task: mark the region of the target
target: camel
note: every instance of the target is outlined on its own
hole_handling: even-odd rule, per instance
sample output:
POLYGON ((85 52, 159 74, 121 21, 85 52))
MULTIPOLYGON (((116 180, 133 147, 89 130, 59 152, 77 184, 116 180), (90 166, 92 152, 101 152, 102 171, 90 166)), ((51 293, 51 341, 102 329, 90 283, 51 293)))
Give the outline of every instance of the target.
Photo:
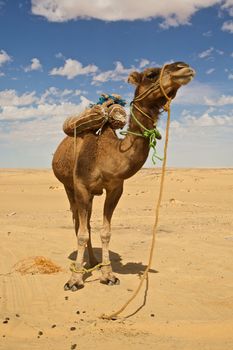
MULTIPOLYGON (((90 267, 98 266, 101 271, 100 282, 110 285, 119 284, 119 280, 113 273, 109 256, 109 246, 111 234, 111 219, 114 211, 123 192, 124 181, 139 171, 147 159, 150 147, 148 138, 143 136, 143 127, 152 130, 156 125, 161 111, 166 103, 166 99, 159 85, 159 80, 161 68, 148 68, 141 72, 133 71, 128 78, 128 82, 136 86, 134 98, 131 104, 131 113, 128 126, 128 132, 124 138, 119 138, 114 130, 107 124, 103 127, 101 134, 97 135, 94 130, 77 135, 74 148, 74 137, 65 137, 58 147, 54 155, 52 165, 55 176, 64 186, 69 202, 75 224, 75 230, 77 238, 77 258, 71 269, 71 277, 64 286, 65 290, 76 291, 84 286, 83 276, 87 271, 84 266, 84 253, 87 245, 90 267), (90 221, 92 210, 92 203, 95 196, 102 195, 104 190, 106 191, 103 214, 103 227, 100 233, 102 245, 102 263, 98 263, 94 255, 91 242, 91 230, 90 221)), ((187 64, 182 61, 165 65, 161 79, 164 90, 169 98, 173 99, 181 86, 190 83, 196 72, 187 64)))

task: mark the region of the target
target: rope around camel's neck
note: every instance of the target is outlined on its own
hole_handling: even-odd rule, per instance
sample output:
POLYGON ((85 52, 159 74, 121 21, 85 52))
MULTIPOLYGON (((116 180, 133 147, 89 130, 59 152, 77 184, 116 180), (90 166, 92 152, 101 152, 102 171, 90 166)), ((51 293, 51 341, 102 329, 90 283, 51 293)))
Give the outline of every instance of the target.
POLYGON ((129 128, 126 132, 121 132, 122 135, 129 135, 129 134, 149 140, 149 148, 152 148, 153 150, 152 160, 153 164, 156 164, 156 159, 163 160, 157 154, 156 148, 157 140, 162 138, 160 133, 157 129, 155 121, 157 121, 158 117, 158 112, 159 110, 155 104, 153 109, 156 109, 155 116, 151 116, 142 109, 137 103, 145 99, 149 95, 153 92, 159 89, 162 93, 162 94, 166 99, 166 104, 162 107, 166 111, 170 110, 170 104, 172 99, 168 96, 164 89, 162 82, 162 78, 164 77, 164 73, 166 65, 164 65, 161 70, 160 75, 158 80, 153 83, 145 90, 137 95, 131 103, 131 116, 129 128), (148 120, 153 123, 153 127, 146 127, 148 120), (134 113, 136 109, 139 115, 145 117, 143 118, 139 117, 134 113), (139 119, 143 119, 142 123, 139 119), (135 131, 135 129, 140 131, 135 131))

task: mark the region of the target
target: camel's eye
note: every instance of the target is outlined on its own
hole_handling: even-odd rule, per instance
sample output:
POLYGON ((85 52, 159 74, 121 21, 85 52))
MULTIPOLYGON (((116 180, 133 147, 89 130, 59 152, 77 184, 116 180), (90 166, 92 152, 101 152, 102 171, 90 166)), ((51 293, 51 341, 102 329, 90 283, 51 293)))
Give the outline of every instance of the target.
POLYGON ((145 76, 148 78, 152 80, 154 80, 158 78, 159 76, 159 71, 153 71, 149 73, 145 76))

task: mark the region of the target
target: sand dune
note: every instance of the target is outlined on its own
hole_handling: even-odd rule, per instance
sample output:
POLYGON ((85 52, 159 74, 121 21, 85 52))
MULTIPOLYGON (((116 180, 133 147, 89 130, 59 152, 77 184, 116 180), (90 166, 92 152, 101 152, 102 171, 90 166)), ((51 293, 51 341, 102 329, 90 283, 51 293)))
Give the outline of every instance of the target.
MULTIPOLYGON (((124 194, 115 212, 112 223, 111 257, 114 270, 121 281, 121 285, 111 287, 100 284, 98 270, 86 276, 85 288, 74 293, 63 291, 63 285, 69 277, 69 266, 76 253, 76 242, 71 215, 63 187, 57 181, 50 170, 5 169, 0 171, 0 224, 1 244, 0 267, 0 349, 8 350, 35 349, 96 349, 122 349, 132 350, 150 349, 165 350, 176 349, 227 350, 233 349, 233 254, 233 169, 168 169, 157 237, 153 268, 150 274, 146 305, 136 312, 143 302, 145 288, 121 316, 131 316, 113 321, 108 321, 98 318, 103 313, 108 313, 117 309, 132 295, 147 264, 154 214, 155 202, 158 193, 160 169, 143 170, 126 182, 124 194), (20 260, 40 256, 50 260, 61 268, 61 272, 53 274, 21 274, 13 268, 20 260)), ((93 241, 97 258, 101 255, 99 233, 102 220, 101 216, 103 201, 102 196, 95 200, 92 220, 93 232, 93 241)))

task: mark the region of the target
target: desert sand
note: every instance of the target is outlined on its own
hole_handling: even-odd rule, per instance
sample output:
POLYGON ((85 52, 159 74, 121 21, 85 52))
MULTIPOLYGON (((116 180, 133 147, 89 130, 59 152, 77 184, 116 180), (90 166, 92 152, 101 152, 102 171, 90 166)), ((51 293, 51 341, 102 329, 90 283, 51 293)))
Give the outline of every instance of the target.
MULTIPOLYGON (((0 349, 8 350, 35 349, 90 349, 133 350, 150 349, 165 350, 176 349, 227 350, 233 349, 233 175, 233 169, 167 169, 165 188, 161 210, 152 270, 149 275, 148 291, 145 296, 145 285, 136 299, 123 313, 121 318, 114 321, 101 320, 99 315, 117 310, 132 295, 146 266, 150 247, 155 205, 158 193, 161 170, 156 168, 142 170, 126 182, 123 196, 115 212, 112 222, 111 257, 113 269, 122 283, 116 287, 99 284, 99 270, 87 275, 84 289, 74 292, 64 291, 63 286, 69 277, 69 266, 76 253, 76 240, 69 205, 63 187, 55 178, 51 170, 4 169, 0 170, 0 235, 1 239, 0 274, 0 349), (61 267, 62 271, 55 274, 21 274, 15 270, 14 265, 23 259, 37 256, 45 257, 61 267)), ((92 236, 96 255, 100 259, 101 255, 99 234, 102 220, 103 196, 95 199, 92 221, 92 236)))

